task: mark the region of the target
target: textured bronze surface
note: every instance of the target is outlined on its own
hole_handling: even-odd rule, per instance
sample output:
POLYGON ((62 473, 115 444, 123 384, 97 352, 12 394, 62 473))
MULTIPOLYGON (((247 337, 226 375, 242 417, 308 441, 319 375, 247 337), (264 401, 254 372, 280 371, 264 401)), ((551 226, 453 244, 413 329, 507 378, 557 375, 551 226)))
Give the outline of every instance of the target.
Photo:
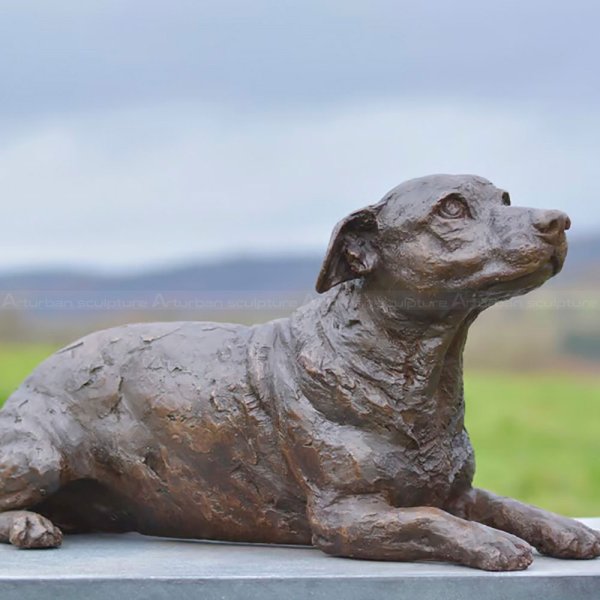
POLYGON ((314 545, 333 555, 382 560, 442 560, 490 570, 524 569, 532 562, 531 544, 547 555, 586 559, 600 555, 600 535, 580 523, 472 487, 474 456, 464 424, 462 355, 468 329, 480 312, 493 303, 533 290, 560 270, 565 258, 568 217, 560 212, 511 207, 507 194, 480 177, 439 175, 408 181, 388 193, 381 202, 353 213, 336 226, 316 286, 323 295, 298 310, 291 317, 256 326, 196 322, 129 325, 95 333, 56 353, 42 364, 9 399, 0 414, 0 537, 22 548, 59 546, 63 532, 132 531, 163 536, 314 545))

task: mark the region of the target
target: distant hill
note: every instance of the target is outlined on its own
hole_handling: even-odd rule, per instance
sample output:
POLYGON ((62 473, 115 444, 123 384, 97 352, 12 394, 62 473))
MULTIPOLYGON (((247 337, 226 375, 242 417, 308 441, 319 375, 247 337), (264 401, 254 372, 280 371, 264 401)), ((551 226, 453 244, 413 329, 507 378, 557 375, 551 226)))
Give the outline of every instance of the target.
MULTIPOLYGON (((233 295, 257 294, 271 292, 289 293, 313 291, 321 260, 320 256, 274 257, 246 257, 186 265, 123 276, 109 276, 80 272, 58 270, 38 272, 33 271, 0 276, 0 290, 19 292, 118 292, 122 294, 147 291, 157 292, 166 291, 211 293, 215 292, 233 295)), ((555 285, 569 285, 584 282, 588 285, 600 286, 600 234, 571 239, 568 259, 564 270, 555 285)))
POLYGON ((597 234, 574 238, 570 240, 569 255, 569 264, 574 267, 579 267, 587 265, 600 263, 600 231, 597 234))
POLYGON ((600 232, 596 234, 578 238, 576 237, 570 240, 568 257, 564 269, 556 283, 561 285, 576 284, 583 284, 587 287, 591 286, 596 288, 600 287, 600 232))
POLYGON ((29 291, 154 291, 166 290, 210 292, 214 291, 227 292, 300 291, 313 290, 321 261, 321 257, 311 256, 302 257, 261 257, 230 259, 207 263, 201 263, 123 276, 108 276, 61 270, 37 272, 36 271, 0 276, 0 290, 29 291))

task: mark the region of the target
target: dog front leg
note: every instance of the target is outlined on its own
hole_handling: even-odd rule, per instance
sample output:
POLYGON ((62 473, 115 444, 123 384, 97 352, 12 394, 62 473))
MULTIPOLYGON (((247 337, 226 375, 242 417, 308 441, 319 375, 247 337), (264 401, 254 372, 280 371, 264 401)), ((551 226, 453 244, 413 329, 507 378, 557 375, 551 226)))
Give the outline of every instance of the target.
POLYGON ((588 559, 600 556, 600 532, 591 529, 579 522, 520 502, 516 500, 495 495, 485 490, 474 488, 455 499, 447 508, 448 511, 462 518, 481 523, 513 534, 525 540, 537 548, 541 553, 558 558, 588 559))
POLYGON ((427 507, 409 508, 394 508, 380 496, 365 496, 346 497, 334 500, 321 497, 310 500, 308 512, 313 531, 313 544, 328 554, 354 558, 402 561, 427 560, 447 561, 487 570, 523 570, 532 562, 532 550, 530 546, 516 537, 477 523, 466 521, 436 508, 427 507))

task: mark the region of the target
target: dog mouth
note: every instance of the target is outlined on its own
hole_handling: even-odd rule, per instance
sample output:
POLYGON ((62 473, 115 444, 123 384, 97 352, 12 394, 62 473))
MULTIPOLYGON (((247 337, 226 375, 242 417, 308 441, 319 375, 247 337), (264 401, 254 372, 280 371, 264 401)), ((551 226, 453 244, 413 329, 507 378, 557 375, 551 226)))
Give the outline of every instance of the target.
POLYGON ((564 265, 568 248, 565 237, 560 243, 554 244, 549 244, 551 251, 547 259, 542 262, 535 270, 527 274, 515 278, 515 280, 523 278, 528 278, 546 270, 550 266, 551 273, 549 277, 553 277, 560 273, 564 265))
POLYGON ((552 276, 557 275, 562 269, 564 261, 558 254, 559 253, 555 251, 550 258, 550 263, 552 267, 552 276))
POLYGON ((550 262, 553 271, 552 274, 553 277, 560 273, 564 265, 567 253, 568 246, 565 240, 563 243, 556 246, 554 248, 550 258, 550 262))
POLYGON ((542 284, 547 280, 557 275, 562 270, 565 260, 567 251, 566 244, 554 247, 550 255, 533 270, 527 272, 515 273, 514 276, 505 278, 500 281, 497 280, 484 287, 488 292, 524 293, 542 284))

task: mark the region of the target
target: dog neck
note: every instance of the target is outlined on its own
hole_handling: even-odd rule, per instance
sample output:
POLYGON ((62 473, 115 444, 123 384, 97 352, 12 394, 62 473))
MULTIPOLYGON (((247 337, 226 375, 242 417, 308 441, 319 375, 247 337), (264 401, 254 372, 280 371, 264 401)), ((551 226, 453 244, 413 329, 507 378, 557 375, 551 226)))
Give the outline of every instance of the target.
POLYGON ((460 294, 441 296, 425 296, 403 290, 386 290, 364 282, 353 286, 352 293, 357 299, 357 307, 364 320, 377 331, 384 332, 388 338, 401 344, 412 339, 422 340, 427 339, 437 340, 441 343, 445 340, 452 339, 457 331, 464 323, 472 312, 463 302, 459 301, 460 294))
MULTIPOLYGON (((308 345, 306 335, 297 329, 305 342, 299 353, 299 363, 302 369, 303 387, 312 388, 308 395, 316 400, 319 410, 333 420, 342 423, 392 428, 414 440, 419 445, 441 433, 440 429, 463 430, 463 413, 462 354, 469 326, 477 315, 469 310, 436 310, 431 304, 416 306, 415 301, 399 302, 399 296, 372 289, 360 282, 348 282, 327 293, 321 301, 321 318, 317 322, 308 345), (314 364, 315 344, 319 345, 318 355, 326 357, 319 365, 314 364), (317 392, 325 386, 333 391, 329 396, 317 392), (336 398, 334 404, 328 398, 336 398)), ((306 328, 307 323, 301 317, 302 327, 306 328)))

